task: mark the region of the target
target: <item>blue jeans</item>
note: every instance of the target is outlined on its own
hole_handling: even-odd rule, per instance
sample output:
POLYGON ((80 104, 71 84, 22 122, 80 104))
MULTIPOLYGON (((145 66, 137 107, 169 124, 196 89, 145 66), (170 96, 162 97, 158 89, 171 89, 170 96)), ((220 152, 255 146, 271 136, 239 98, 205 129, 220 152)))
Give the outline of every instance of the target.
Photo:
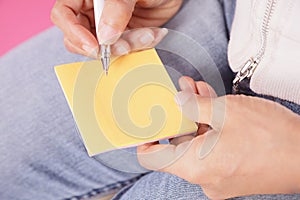
MULTIPOLYGON (((0 153, 0 200, 59 199, 80 199, 105 196, 118 191, 113 199, 207 199, 198 185, 193 185, 175 176, 166 173, 150 172, 140 166, 134 153, 136 149, 119 150, 96 156, 92 158, 88 157, 61 89, 54 73, 53 66, 61 64, 86 60, 86 58, 68 53, 63 46, 63 38, 61 33, 56 27, 51 29, 37 36, 0 58, 0 153)), ((234 1, 202 0, 185 0, 184 5, 179 13, 165 26, 181 32, 191 37, 205 49, 213 60, 221 73, 228 93, 233 74, 228 68, 227 57, 228 32, 232 20, 234 8, 234 1)), ((159 51, 162 60, 172 68, 181 65, 181 74, 189 75, 196 79, 204 78, 183 66, 186 62, 165 51, 159 51)), ((291 198, 300 199, 295 195, 281 195, 279 196, 260 196, 261 199, 275 199, 291 198)), ((179 41, 175 45, 193 53, 193 49, 182 47, 179 41)), ((200 63, 196 68, 201 71, 202 67, 200 63)), ((170 72, 174 81, 178 78, 170 72)))

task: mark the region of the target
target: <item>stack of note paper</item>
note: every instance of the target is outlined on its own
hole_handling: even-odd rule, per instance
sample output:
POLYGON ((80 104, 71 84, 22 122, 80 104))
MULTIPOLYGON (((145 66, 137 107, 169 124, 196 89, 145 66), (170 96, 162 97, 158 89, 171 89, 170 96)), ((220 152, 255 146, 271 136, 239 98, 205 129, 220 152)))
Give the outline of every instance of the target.
POLYGON ((99 61, 92 61, 77 63, 67 64, 55 67, 55 71, 75 120, 89 155, 92 156, 107 151, 115 149, 128 147, 181 135, 195 132, 197 129, 196 124, 183 116, 175 102, 174 97, 177 91, 154 48, 149 50, 134 53, 114 59, 111 64, 108 76, 106 76, 99 61))

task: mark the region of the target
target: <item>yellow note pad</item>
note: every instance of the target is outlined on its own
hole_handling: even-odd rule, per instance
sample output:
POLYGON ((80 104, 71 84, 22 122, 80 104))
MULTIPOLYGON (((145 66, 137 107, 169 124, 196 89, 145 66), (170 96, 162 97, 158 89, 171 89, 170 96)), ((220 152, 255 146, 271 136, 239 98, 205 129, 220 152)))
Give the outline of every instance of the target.
POLYGON ((68 64, 55 67, 55 71, 74 117, 88 153, 91 156, 110 150, 127 147, 168 138, 183 134, 195 132, 197 128, 194 122, 190 121, 184 117, 178 108, 174 100, 176 89, 155 50, 151 49, 144 51, 130 54, 116 59, 111 63, 108 76, 106 76, 99 61, 92 61, 68 64))

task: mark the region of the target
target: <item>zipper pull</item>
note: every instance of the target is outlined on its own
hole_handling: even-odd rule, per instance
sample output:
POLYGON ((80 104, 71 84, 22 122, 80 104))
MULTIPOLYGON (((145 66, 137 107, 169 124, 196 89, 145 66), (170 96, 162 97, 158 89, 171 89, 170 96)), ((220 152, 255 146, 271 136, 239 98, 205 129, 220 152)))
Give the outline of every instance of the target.
POLYGON ((246 78, 251 78, 259 63, 259 59, 255 58, 255 59, 251 57, 243 66, 240 71, 236 74, 235 79, 233 81, 233 88, 236 93, 237 90, 238 84, 246 78))

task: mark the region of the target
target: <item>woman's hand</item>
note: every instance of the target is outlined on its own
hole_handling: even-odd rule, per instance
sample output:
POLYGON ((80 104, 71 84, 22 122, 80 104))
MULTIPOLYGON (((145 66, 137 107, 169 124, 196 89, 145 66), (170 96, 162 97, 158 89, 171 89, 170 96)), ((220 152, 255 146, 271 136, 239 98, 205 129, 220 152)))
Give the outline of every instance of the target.
MULTIPOLYGON (((174 174, 192 183, 201 185, 207 196, 213 199, 219 199, 256 194, 300 193, 300 174, 299 170, 300 162, 300 117, 291 111, 277 103, 259 98, 240 95, 214 98, 203 97, 188 90, 184 90, 178 94, 176 99, 182 112, 190 119, 200 123, 210 125, 211 129, 204 134, 200 129, 200 135, 189 141, 177 144, 165 145, 154 143, 143 145, 138 148, 139 161, 146 168, 174 174)), ((187 78, 182 78, 179 83, 192 84, 200 94, 204 91, 211 91, 210 87, 201 82, 196 83, 187 78)))
MULTIPOLYGON (((97 34, 100 43, 106 43, 113 44, 118 40, 121 34, 127 29, 146 27, 157 27, 162 25, 167 22, 170 18, 176 14, 184 0, 106 0, 99 26, 99 32, 96 34, 93 6, 93 0, 57 0, 51 12, 51 20, 64 32, 64 41, 65 45, 69 51, 80 54, 93 57, 97 57, 98 51, 98 43, 96 36, 97 34)), ((117 44, 113 45, 112 53, 116 55, 122 55, 136 49, 140 49, 153 46, 159 42, 167 33, 166 29, 146 29, 127 34, 119 40, 117 44)))

